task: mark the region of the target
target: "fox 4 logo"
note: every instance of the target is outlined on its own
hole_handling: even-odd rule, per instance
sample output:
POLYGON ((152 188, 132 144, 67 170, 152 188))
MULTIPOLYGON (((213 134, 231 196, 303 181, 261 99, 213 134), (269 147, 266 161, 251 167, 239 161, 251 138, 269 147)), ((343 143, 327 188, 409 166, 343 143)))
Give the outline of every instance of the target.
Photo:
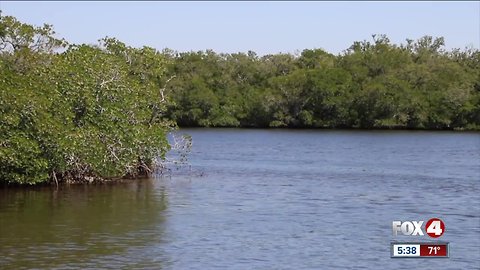
MULTIPOLYGON (((422 226, 424 223, 424 221, 393 221, 392 224, 393 235, 396 236, 400 233, 400 234, 410 236, 424 236, 424 231, 422 226)), ((444 222, 440 219, 436 218, 432 218, 426 222, 425 226, 425 230, 428 235, 433 238, 437 238, 443 235, 445 231, 445 226, 444 222)))

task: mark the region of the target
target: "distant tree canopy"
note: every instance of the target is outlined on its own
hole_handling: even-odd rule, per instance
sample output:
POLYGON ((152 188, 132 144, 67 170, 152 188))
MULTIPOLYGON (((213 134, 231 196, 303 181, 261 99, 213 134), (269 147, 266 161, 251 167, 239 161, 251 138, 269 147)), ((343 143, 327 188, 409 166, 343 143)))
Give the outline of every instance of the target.
POLYGON ((175 126, 230 127, 351 128, 387 128, 480 130, 480 53, 474 49, 445 51, 443 38, 424 37, 416 41, 408 40, 406 44, 395 45, 384 35, 374 36, 372 41, 356 42, 342 54, 334 55, 319 49, 306 49, 300 55, 284 54, 257 56, 254 52, 225 54, 218 54, 210 50, 180 53, 170 50, 158 51, 150 47, 133 48, 113 38, 103 38, 98 45, 78 45, 56 38, 51 24, 38 27, 22 23, 10 16, 0 14, 0 183, 24 183, 31 184, 50 181, 82 181, 152 172, 157 158, 163 158, 170 147, 165 135, 175 126))
POLYGON ((457 129, 480 129, 480 52, 474 49, 445 51, 443 38, 423 37, 417 41, 407 40, 407 44, 395 45, 384 35, 374 36, 372 41, 356 42, 342 54, 336 56, 319 49, 305 49, 300 55, 278 54, 259 57, 254 53, 217 54, 212 51, 205 51, 181 53, 170 53, 168 73, 177 75, 177 79, 168 87, 174 103, 168 110, 168 115, 181 126, 248 127, 348 128, 457 129))

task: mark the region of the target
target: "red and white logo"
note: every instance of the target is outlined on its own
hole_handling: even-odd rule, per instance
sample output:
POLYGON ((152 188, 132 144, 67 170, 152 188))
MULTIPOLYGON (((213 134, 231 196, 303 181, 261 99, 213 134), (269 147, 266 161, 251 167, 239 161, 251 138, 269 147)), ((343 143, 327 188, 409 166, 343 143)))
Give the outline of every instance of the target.
MULTIPOLYGON (((396 236, 400 233, 403 235, 412 236, 423 236, 424 232, 422 226, 424 223, 424 221, 392 221, 392 227, 393 235, 396 236)), ((433 238, 437 238, 443 235, 445 231, 445 226, 444 222, 440 219, 436 218, 432 218, 425 223, 425 230, 428 235, 433 238)))
POLYGON ((433 219, 428 220, 425 226, 426 228, 426 232, 430 237, 435 238, 442 236, 445 231, 445 226, 444 222, 440 219, 436 218, 431 218, 433 219))

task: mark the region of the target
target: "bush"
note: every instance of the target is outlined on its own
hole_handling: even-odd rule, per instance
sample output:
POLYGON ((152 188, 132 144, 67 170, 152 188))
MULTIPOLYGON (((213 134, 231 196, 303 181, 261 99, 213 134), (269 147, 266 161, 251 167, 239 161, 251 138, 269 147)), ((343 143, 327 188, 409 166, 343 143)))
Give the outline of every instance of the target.
POLYGON ((166 82, 164 74, 165 59, 158 51, 147 47, 140 49, 132 48, 114 39, 104 38, 100 46, 68 45, 65 41, 54 38, 51 26, 35 27, 20 23, 14 17, 2 16, 0 20, 1 37, 0 52, 0 182, 30 184, 52 181, 82 181, 151 173, 158 157, 164 157, 169 148, 166 134, 175 125, 163 116, 169 101, 162 91, 166 82))

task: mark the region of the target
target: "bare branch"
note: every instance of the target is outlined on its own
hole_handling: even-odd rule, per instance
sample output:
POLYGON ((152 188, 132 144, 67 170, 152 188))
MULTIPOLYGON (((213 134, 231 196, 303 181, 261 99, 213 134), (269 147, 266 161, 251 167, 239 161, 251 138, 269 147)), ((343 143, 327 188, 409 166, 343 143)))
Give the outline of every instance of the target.
POLYGON ((166 89, 167 85, 172 79, 176 78, 176 75, 172 75, 165 83, 163 88, 161 88, 159 92, 160 92, 160 93, 161 100, 160 101, 161 103, 165 102, 165 97, 164 93, 166 89))
POLYGON ((55 182, 57 190, 58 188, 58 181, 55 170, 52 171, 52 176, 55 182))
POLYGON ((114 81, 118 79, 119 73, 117 69, 116 71, 112 78, 105 80, 104 80, 100 83, 100 87, 103 88, 103 86, 114 81))

